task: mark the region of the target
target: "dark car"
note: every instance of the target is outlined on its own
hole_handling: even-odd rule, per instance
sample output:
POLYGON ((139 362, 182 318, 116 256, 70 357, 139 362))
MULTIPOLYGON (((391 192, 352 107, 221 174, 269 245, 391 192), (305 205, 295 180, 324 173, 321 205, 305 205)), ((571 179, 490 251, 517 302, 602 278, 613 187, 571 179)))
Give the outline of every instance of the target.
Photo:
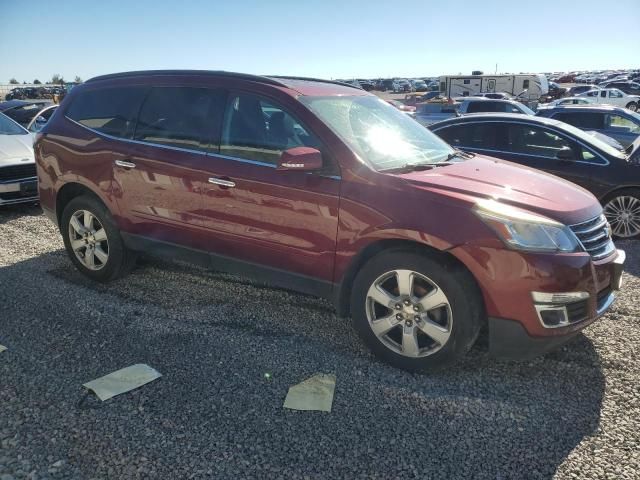
POLYGON ((25 127, 30 124, 30 123, 40 110, 49 105, 51 105, 51 101, 37 101, 15 100, 9 100, 11 101, 0 102, 0 112, 4 114, 18 123, 25 127))
POLYGON ((429 128, 453 146, 465 151, 488 155, 546 171, 580 185, 594 194, 604 206, 604 212, 616 236, 623 238, 637 238, 640 233, 640 138, 626 152, 622 152, 597 138, 573 126, 554 119, 509 114, 462 117, 433 124, 429 128))
POLYGON ((631 145, 640 135, 640 114, 625 108, 609 106, 576 106, 566 105, 540 110, 537 115, 562 121, 586 131, 594 131, 608 136, 616 140, 625 148, 631 145))
POLYGON ((491 99, 483 97, 473 97, 459 97, 454 100, 461 102, 458 108, 459 113, 463 115, 470 114, 497 112, 516 113, 530 115, 534 115, 535 112, 525 105, 519 102, 512 100, 507 100, 491 99))
POLYGON ((632 81, 616 81, 600 85, 604 88, 616 88, 622 91, 627 94, 632 95, 640 95, 640 83, 632 81))
POLYGON ((59 227, 70 259, 85 276, 103 282, 122 276, 133 266, 137 252, 155 252, 254 277, 272 284, 325 297, 333 301, 339 314, 352 316, 356 330, 375 353, 398 367, 417 370, 446 364, 462 356, 474 343, 483 324, 488 323, 491 352, 507 357, 528 357, 564 342, 609 309, 618 288, 624 256, 612 243, 600 204, 590 193, 570 183, 518 165, 458 152, 404 113, 364 90, 330 81, 195 71, 159 71, 116 74, 94 78, 73 89, 38 135, 34 145, 42 208, 59 227))

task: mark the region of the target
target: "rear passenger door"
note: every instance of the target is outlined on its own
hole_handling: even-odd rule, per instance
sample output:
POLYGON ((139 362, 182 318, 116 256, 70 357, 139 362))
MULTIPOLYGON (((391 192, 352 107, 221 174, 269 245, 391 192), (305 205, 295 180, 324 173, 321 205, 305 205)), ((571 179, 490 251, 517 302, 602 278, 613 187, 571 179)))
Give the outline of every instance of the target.
POLYGON ((118 201, 120 209, 127 221, 126 230, 131 233, 154 240, 200 249, 207 249, 201 231, 203 226, 201 189, 206 182, 206 174, 200 170, 212 148, 212 140, 217 134, 226 95, 224 91, 204 87, 186 86, 154 86, 149 89, 139 111, 131 141, 118 143, 114 151, 114 180, 119 192, 118 201))
POLYGON ((289 109, 273 99, 248 93, 235 92, 229 95, 222 127, 219 152, 208 155, 206 168, 211 182, 203 191, 204 204, 203 213, 212 252, 224 257, 231 257, 247 266, 257 265, 297 274, 303 282, 306 276, 329 282, 332 278, 338 217, 340 179, 339 172, 328 151, 314 133, 289 109), (282 151, 299 146, 318 148, 323 153, 324 169, 317 172, 281 171, 275 170, 282 151))

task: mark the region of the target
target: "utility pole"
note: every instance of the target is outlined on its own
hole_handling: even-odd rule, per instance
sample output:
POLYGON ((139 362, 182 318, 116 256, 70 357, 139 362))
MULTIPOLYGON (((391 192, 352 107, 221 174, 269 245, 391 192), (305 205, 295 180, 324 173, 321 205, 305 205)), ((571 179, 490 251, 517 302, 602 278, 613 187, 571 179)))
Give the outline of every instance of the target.
POLYGON ((498 64, 496 63, 495 69, 495 73, 493 74, 497 74, 498 64))

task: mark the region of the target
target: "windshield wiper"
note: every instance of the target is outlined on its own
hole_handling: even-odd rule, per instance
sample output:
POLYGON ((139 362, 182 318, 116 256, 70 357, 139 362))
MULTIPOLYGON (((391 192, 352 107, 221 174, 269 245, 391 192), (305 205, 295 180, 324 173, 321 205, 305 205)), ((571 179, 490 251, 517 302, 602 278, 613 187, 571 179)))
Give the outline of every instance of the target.
POLYGON ((444 166, 451 165, 458 162, 445 161, 434 163, 408 163, 401 166, 383 170, 381 171, 386 172, 407 171, 405 172, 427 170, 432 168, 444 166))

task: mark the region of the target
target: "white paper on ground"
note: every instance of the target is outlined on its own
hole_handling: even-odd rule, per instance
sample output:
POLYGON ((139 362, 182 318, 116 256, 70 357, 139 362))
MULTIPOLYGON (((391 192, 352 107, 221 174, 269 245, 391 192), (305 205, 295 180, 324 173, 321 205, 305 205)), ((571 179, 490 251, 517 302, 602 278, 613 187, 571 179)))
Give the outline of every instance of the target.
POLYGON ((0 353, 5 352, 3 351, 7 350, 7 347, 3 345, 0 345, 0 353))
POLYGON ((145 364, 136 364, 131 366, 121 369, 89 382, 82 385, 86 388, 92 390, 101 401, 104 401, 122 393, 124 393, 139 387, 161 377, 161 374, 151 367, 145 364))
POLYGON ((330 412, 332 407, 332 403, 335 389, 336 376, 332 374, 317 374, 296 385, 290 387, 284 403, 284 408, 298 410, 314 410, 330 412))

